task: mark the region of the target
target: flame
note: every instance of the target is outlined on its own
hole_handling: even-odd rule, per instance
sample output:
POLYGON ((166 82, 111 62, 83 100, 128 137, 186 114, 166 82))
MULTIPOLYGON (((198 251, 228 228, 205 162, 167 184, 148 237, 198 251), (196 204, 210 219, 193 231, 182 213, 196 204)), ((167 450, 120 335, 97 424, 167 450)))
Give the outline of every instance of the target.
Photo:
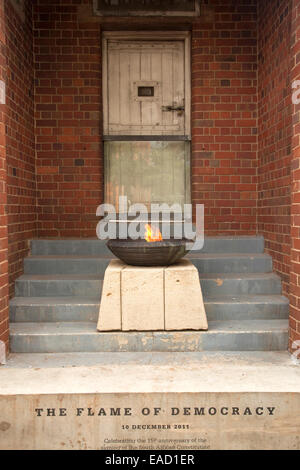
POLYGON ((162 235, 159 229, 156 226, 153 230, 151 227, 151 225, 147 224, 145 226, 145 240, 148 242, 154 242, 161 241, 163 240, 162 235))

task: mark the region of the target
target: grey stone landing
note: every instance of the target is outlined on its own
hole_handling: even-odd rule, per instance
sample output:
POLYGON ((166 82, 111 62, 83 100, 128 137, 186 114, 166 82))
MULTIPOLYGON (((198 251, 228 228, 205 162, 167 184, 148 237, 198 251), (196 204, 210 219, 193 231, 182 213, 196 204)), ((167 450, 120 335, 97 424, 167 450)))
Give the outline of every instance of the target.
POLYGON ((280 279, 272 270, 272 258, 264 253, 264 239, 260 237, 206 237, 203 250, 189 253, 188 257, 196 266, 199 272, 209 325, 209 332, 187 331, 183 332, 127 333, 98 333, 96 327, 104 272, 112 256, 103 242, 95 239, 71 240, 32 240, 31 253, 24 263, 24 274, 17 279, 15 287, 16 296, 10 301, 10 331, 11 351, 21 353, 131 352, 238 351, 273 351, 286 350, 288 343, 288 320, 289 306, 288 299, 282 296, 280 279))
POLYGON ((300 450, 300 382, 299 365, 294 362, 287 351, 201 352, 172 352, 112 352, 16 353, 11 354, 6 365, 0 367, 0 450, 7 450, 96 450, 101 449, 118 450, 146 449, 185 450, 188 454, 190 449, 209 450, 300 450), (146 406, 150 415, 144 415, 142 411, 146 406))

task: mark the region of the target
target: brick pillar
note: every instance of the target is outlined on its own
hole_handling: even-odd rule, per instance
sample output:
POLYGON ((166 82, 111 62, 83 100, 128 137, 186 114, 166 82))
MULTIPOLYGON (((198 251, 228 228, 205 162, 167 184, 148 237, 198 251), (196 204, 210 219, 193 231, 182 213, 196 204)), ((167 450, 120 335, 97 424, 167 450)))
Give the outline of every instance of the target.
MULTIPOLYGON (((3 96, 1 93, 0 104, 0 341, 4 342, 8 349, 8 264, 7 260, 8 252, 7 221, 6 206, 7 202, 6 179, 6 132, 5 125, 6 107, 3 101, 3 96)), ((0 91, 3 90, 3 85, 6 79, 6 67, 5 44, 4 2, 0 2, 0 86, 0 91)))
MULTIPOLYGON (((290 326, 290 349, 294 351, 293 342, 300 339, 300 105, 293 104, 293 129, 292 152, 292 162, 291 166, 292 174, 292 186, 291 229, 291 259, 290 282, 290 301, 291 305, 290 326)), ((292 82, 296 80, 300 80, 300 0, 294 0, 293 5, 291 57, 291 76, 292 82)))

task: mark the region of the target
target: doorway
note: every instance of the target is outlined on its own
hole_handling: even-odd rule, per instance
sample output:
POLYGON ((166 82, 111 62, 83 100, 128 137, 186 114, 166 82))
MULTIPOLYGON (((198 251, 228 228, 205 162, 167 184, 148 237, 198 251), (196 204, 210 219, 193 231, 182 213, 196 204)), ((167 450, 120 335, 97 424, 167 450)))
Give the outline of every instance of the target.
POLYGON ((125 195, 128 199, 128 204, 143 203, 148 206, 152 203, 184 204, 190 202, 190 47, 189 34, 180 32, 116 33, 104 33, 103 54, 103 88, 105 187, 105 202, 118 206, 118 196, 125 195))

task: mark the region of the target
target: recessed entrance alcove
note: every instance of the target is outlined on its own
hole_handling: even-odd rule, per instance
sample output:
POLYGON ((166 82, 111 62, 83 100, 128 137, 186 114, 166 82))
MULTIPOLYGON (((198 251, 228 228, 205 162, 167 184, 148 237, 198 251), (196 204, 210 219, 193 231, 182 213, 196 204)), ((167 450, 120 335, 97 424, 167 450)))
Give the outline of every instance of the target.
MULTIPOLYGON (((208 0, 171 1, 98 0, 6 0, 0 3, 0 449, 140 449, 144 447, 169 449, 299 449, 299 344, 300 338, 299 215, 299 69, 298 64, 300 16, 297 2, 290 0, 208 0), (127 196, 127 203, 192 205, 195 216, 196 204, 204 204, 204 247, 200 250, 190 250, 183 259, 200 282, 208 328, 166 327, 166 319, 192 318, 196 303, 188 289, 147 290, 147 303, 160 322, 156 328, 148 328, 151 317, 140 317, 137 307, 124 302, 125 327, 97 331, 101 292, 111 293, 103 283, 107 267, 116 261, 114 255, 96 235, 98 205, 105 202, 118 207, 119 196, 127 196), (129 317, 144 322, 141 329, 127 323, 129 317)), ((168 268, 164 268, 156 276, 163 285, 168 268)), ((107 319, 117 318, 112 306, 107 319)))

